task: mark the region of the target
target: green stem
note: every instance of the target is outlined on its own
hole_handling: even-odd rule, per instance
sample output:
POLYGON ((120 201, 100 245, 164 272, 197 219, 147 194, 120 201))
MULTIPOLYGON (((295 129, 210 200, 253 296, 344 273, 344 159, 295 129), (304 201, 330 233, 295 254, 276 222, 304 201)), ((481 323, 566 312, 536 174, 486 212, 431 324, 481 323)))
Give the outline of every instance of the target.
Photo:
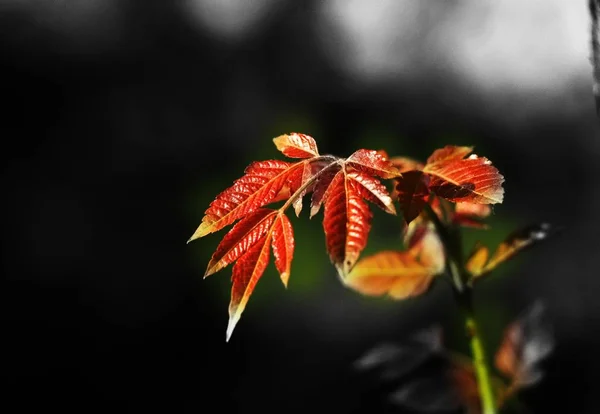
POLYGON ((463 264, 462 244, 459 229, 444 224, 428 203, 425 208, 430 218, 434 224, 445 249, 446 261, 446 267, 451 277, 454 292, 458 302, 466 316, 465 323, 466 333, 470 343, 482 409, 482 414, 496 414, 496 404, 487 361, 483 344, 475 320, 472 299, 472 287, 468 283, 468 276, 463 264))
POLYGON ((474 362, 476 376, 478 384, 479 393, 482 406, 482 414, 496 414, 496 400, 495 400, 484 349, 475 320, 472 316, 466 318, 466 324, 467 334, 470 338, 470 342, 471 350, 474 362))

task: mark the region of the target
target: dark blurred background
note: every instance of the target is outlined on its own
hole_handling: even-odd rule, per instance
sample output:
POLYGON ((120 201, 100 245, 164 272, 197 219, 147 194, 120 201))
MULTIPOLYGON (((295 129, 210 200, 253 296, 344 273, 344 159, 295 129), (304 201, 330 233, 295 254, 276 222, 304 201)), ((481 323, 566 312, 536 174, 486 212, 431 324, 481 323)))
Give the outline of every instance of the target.
MULTIPOLYGON (((363 391, 370 385, 352 370, 353 361, 382 340, 398 340, 420 327, 442 323, 449 341, 463 348, 460 318, 447 283, 435 283, 425 296, 403 302, 361 297, 341 286, 327 257, 319 216, 309 222, 306 211, 294 222, 298 247, 288 290, 283 289, 271 264, 258 286, 230 342, 225 344, 231 268, 202 281, 205 267, 223 232, 186 244, 214 196, 238 177, 252 160, 281 157, 270 139, 293 130, 315 136, 322 153, 348 155, 357 148, 386 149, 390 154, 424 158, 444 144, 474 145, 477 153, 489 157, 505 176, 505 203, 495 208, 489 231, 469 230, 465 243, 480 240, 494 248, 514 228, 543 220, 565 226, 563 233, 507 264, 481 285, 475 300, 490 355, 498 344, 504 327, 536 298, 545 301, 557 342, 544 382, 527 394, 534 412, 598 413, 600 322, 600 274, 598 270, 600 141, 591 88, 586 1, 538 0, 533 1, 295 0, 0 0, 0 32, 2 172, 2 349, 3 403, 11 413, 43 408, 71 412, 167 410, 174 413, 271 411, 374 412, 363 391)), ((367 253, 400 244, 398 219, 377 212, 367 253)))

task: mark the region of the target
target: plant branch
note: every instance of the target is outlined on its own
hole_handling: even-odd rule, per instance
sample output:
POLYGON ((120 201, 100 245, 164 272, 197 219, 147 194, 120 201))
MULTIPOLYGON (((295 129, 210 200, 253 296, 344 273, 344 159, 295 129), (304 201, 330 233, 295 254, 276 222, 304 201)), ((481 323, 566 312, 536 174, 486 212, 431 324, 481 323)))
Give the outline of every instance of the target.
POLYGON ((482 409, 482 414, 496 414, 496 405, 484 348, 475 320, 472 299, 472 286, 468 284, 468 274, 464 267, 464 261, 462 249, 462 241, 459 227, 446 225, 443 223, 428 203, 424 208, 436 228, 445 250, 446 267, 451 277, 454 293, 460 306, 465 314, 465 322, 466 334, 470 342, 471 352, 473 358, 478 388, 482 409))
POLYGON ((466 323, 467 334, 470 340, 471 351, 474 362, 475 370, 480 398, 482 406, 482 414, 496 414, 496 402, 494 395, 484 349, 477 327, 474 317, 472 316, 467 316, 466 323))

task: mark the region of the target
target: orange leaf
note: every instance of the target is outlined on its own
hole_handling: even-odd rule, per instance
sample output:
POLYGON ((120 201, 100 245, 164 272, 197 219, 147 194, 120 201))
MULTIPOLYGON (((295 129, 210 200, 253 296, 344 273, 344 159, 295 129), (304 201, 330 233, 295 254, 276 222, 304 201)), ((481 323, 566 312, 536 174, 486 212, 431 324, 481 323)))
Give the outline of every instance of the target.
POLYGON ((233 185, 219 194, 207 209, 200 225, 188 242, 219 230, 263 206, 276 200, 282 189, 287 182, 290 175, 298 168, 303 168, 304 162, 292 163, 276 160, 253 162, 245 171, 245 175, 235 181, 233 185))
POLYGON ((473 151, 473 147, 467 146, 456 146, 448 145, 443 148, 435 150, 429 157, 425 163, 430 166, 437 163, 445 163, 462 159, 473 151))
POLYGON ((435 274, 439 274, 443 272, 445 267, 445 252, 444 247, 435 228, 431 222, 427 222, 427 224, 421 226, 413 233, 420 235, 417 237, 413 236, 409 243, 409 252, 418 259, 420 263, 428 268, 435 274))
POLYGON ((275 218, 276 211, 268 209, 260 209, 240 220, 224 237, 214 253, 208 265, 204 277, 211 275, 225 267, 239 258, 264 236, 271 226, 275 218))
POLYGON ((470 255, 466 262, 465 267, 470 274, 474 276, 480 275, 485 267, 487 261, 489 256, 489 249, 486 247, 478 243, 475 247, 473 251, 470 255))
POLYGON ((256 284, 264 272, 268 264, 270 249, 269 245, 271 234, 269 233, 262 238, 234 264, 232 278, 233 283, 229 308, 229 319, 226 337, 226 341, 229 341, 232 333, 241 316, 254 289, 256 284))
POLYGON ((272 236, 272 246, 275 259, 275 264, 283 284, 287 287, 291 269, 291 264, 294 252, 295 244, 292 226, 290 220, 284 214, 280 213, 277 216, 273 225, 272 236))
POLYGON ((418 216, 428 202, 429 192, 428 186, 429 182, 428 176, 419 171, 415 170, 402 173, 402 176, 397 178, 396 190, 399 203, 403 213, 405 222, 409 223, 418 216))
POLYGON ((346 285, 364 295, 378 296, 386 294, 395 299, 403 299, 421 294, 427 290, 433 277, 437 273, 438 269, 424 265, 414 255, 407 251, 383 251, 360 260, 353 268, 345 280, 346 285))
POLYGON ((342 169, 333 178, 324 196, 325 202, 323 225, 325 233, 327 250, 331 260, 342 278, 347 274, 358 259, 360 253, 366 245, 371 222, 372 214, 369 208, 353 185, 349 183, 346 170, 342 169))
POLYGON ((386 294, 395 299, 402 299, 421 294, 427 290, 434 276, 440 274, 444 271, 445 263, 444 248, 437 234, 432 226, 426 225, 411 226, 408 244, 410 249, 403 251, 383 251, 358 261, 345 280, 346 285, 363 294, 377 296, 386 294))
POLYGON ((291 158, 307 158, 314 157, 319 155, 316 143, 314 139, 307 135, 299 133, 292 133, 290 134, 285 134, 275 138, 273 140, 278 150, 279 150, 285 155, 291 158))
POLYGON ((372 175, 375 175, 385 179, 388 179, 400 176, 399 170, 391 164, 391 163, 383 153, 373 150, 360 149, 349 156, 346 160, 346 164, 372 175))
POLYGON ((541 224, 529 226, 514 232, 505 239, 498 247, 485 266, 477 276, 490 272, 500 264, 508 260, 524 249, 540 241, 544 240, 557 230, 557 229, 547 223, 541 223, 541 224))
POLYGON ((439 196, 452 201, 467 201, 473 203, 487 204, 502 203, 504 191, 502 187, 503 177, 487 158, 472 155, 465 159, 457 158, 467 153, 466 147, 453 147, 457 149, 453 152, 446 150, 441 154, 431 154, 434 162, 426 164, 423 171, 432 177, 429 186, 430 190, 439 196))

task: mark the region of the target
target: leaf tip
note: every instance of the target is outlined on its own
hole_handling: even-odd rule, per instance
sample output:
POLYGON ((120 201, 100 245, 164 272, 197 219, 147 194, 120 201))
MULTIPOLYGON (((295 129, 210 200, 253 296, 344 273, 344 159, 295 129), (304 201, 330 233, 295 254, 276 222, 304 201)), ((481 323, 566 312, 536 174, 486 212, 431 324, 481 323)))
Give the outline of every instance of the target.
POLYGON ((196 230, 186 243, 187 244, 191 243, 190 242, 205 236, 210 233, 213 232, 208 229, 210 225, 203 221, 196 230))
POLYGON ((280 277, 285 289, 289 288, 288 287, 288 284, 290 273, 288 272, 284 272, 280 274, 280 277))
POLYGON ((237 324, 240 318, 239 314, 231 317, 230 317, 227 328, 226 333, 226 342, 229 342, 235 327, 237 324))

